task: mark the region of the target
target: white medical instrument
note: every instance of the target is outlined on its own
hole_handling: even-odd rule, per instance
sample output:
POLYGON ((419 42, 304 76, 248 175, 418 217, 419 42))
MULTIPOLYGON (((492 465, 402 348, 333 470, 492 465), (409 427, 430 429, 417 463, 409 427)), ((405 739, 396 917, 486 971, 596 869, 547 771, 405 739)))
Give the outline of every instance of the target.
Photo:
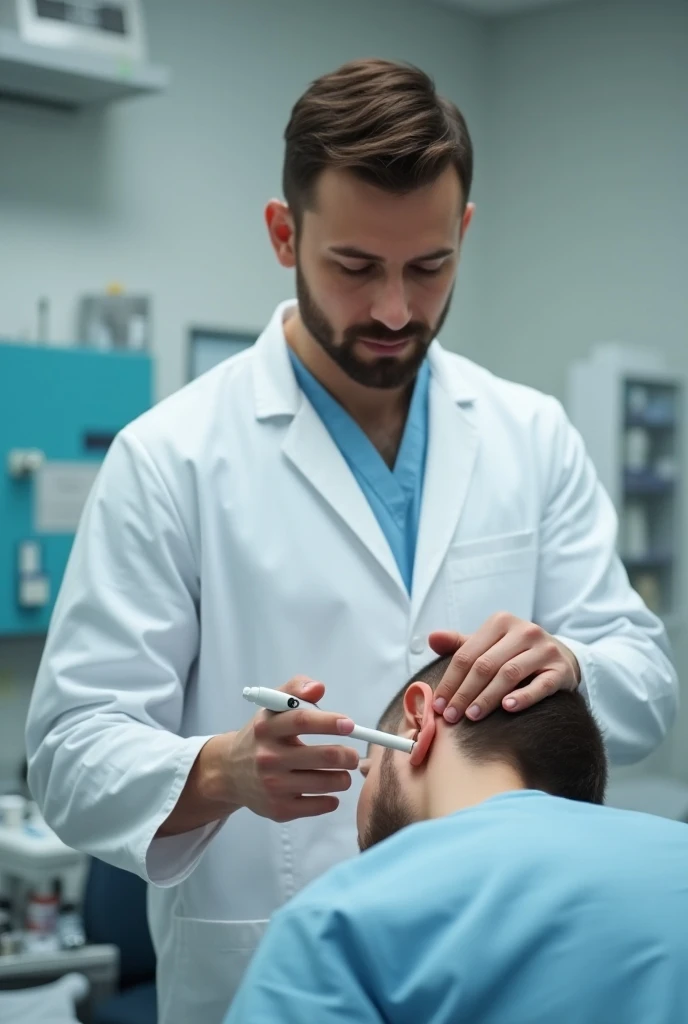
MULTIPOLYGON (((288 693, 263 687, 244 687, 242 696, 247 700, 261 707, 274 712, 282 712, 297 709, 301 707, 321 709, 315 704, 301 700, 288 693)), ((365 742, 382 746, 407 753, 411 753, 415 744, 413 740, 382 731, 354 725, 352 732, 348 736, 365 742)))

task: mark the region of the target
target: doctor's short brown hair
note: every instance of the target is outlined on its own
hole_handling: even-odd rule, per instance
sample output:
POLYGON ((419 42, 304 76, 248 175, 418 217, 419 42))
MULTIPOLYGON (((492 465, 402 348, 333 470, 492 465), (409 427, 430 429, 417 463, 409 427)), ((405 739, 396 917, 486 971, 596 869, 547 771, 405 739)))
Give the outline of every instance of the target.
MULTIPOLYGON (((518 774, 527 788, 541 790, 556 796, 596 804, 604 803, 608 771, 607 760, 601 731, 583 697, 579 692, 560 690, 520 713, 507 712, 500 706, 483 719, 474 722, 464 717, 452 728, 456 730, 456 741, 463 755, 476 763, 500 762, 510 765, 518 774)), ((412 682, 424 681, 434 690, 438 686, 451 659, 445 657, 436 659, 410 679, 390 703, 381 716, 379 727, 395 733, 402 721, 404 692, 412 682)))
POLYGON ((453 164, 460 180, 464 204, 468 201, 473 175, 473 147, 464 117, 453 103, 437 94, 433 81, 425 72, 411 65, 379 59, 352 61, 314 81, 294 106, 285 133, 286 148, 283 169, 283 193, 298 226, 302 211, 314 207, 316 180, 326 168, 347 169, 363 180, 391 193, 404 194, 435 181, 446 168, 453 164))

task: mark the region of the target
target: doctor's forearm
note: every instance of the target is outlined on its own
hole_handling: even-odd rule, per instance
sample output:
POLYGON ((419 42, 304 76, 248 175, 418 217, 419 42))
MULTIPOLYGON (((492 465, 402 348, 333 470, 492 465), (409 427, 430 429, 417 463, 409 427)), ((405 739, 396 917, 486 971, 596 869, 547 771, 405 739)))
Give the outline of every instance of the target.
POLYGON ((194 763, 175 807, 156 833, 156 839, 182 834, 227 817, 242 806, 227 779, 227 752, 235 733, 213 736, 201 749, 194 763))

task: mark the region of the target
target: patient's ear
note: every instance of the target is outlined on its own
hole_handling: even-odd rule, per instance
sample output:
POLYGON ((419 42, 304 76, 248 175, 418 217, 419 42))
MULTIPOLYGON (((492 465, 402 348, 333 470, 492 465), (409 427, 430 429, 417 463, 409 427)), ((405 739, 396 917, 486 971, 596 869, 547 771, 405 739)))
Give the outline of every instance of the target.
POLYGON ((436 716, 432 706, 433 698, 433 691, 427 683, 418 681, 411 684, 404 693, 404 724, 405 730, 415 734, 415 743, 410 758, 410 764, 414 767, 420 766, 425 762, 435 736, 436 726, 436 716))

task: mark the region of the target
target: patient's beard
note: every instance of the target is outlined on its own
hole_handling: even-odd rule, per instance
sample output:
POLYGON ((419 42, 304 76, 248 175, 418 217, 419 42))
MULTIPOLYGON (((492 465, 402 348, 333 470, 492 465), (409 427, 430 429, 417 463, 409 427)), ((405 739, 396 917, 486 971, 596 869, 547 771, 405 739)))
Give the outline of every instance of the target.
POLYGON ((372 803, 368 826, 358 841, 360 850, 364 851, 376 844, 388 838, 400 830, 413 823, 416 819, 409 804, 404 798, 398 776, 395 770, 393 760, 394 755, 392 749, 386 749, 382 756, 378 791, 372 803))

